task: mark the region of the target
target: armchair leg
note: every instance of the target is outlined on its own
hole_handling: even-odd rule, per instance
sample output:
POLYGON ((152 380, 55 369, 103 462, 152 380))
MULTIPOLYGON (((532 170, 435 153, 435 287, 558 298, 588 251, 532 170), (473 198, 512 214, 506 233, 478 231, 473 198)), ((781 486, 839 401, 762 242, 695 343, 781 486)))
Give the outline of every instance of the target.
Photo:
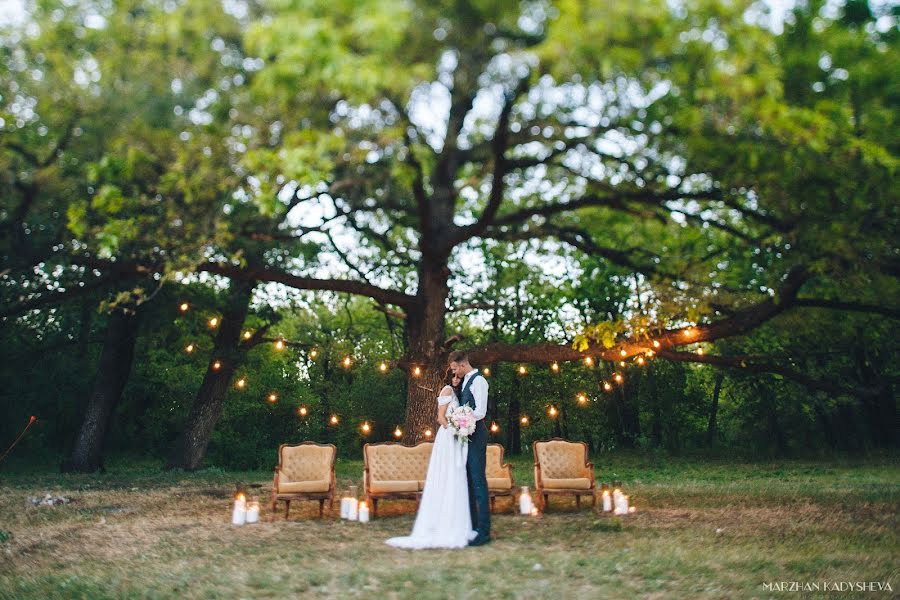
POLYGON ((325 500, 323 499, 319 499, 319 517, 322 518, 323 516, 324 504, 325 500))
POLYGON ((490 507, 491 513, 494 513, 495 511, 496 498, 497 497, 493 496, 490 499, 490 507))
POLYGON ((546 512, 548 510, 549 506, 549 495, 547 494, 543 494, 543 505, 542 509, 546 512))
POLYGON ((275 513, 277 509, 277 500, 273 493, 273 497, 272 501, 271 506, 270 520, 273 521, 275 520, 275 513))
POLYGON ((289 516, 289 512, 291 500, 285 500, 286 507, 285 514, 285 519, 287 520, 289 516))
POLYGON ((580 510, 581 506, 581 504, 580 500, 581 496, 580 494, 576 494, 576 509, 580 510))
POLYGON ((597 502, 597 498, 596 493, 592 493, 592 509, 596 509, 597 502))

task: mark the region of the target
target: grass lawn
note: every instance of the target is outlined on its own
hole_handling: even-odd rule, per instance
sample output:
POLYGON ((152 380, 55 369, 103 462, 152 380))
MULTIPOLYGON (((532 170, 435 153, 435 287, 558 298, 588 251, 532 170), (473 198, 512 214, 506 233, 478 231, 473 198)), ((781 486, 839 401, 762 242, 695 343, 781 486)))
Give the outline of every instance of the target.
MULTIPOLYGON (((723 598, 807 596, 763 589, 766 582, 888 582, 894 591, 814 594, 818 597, 898 597, 900 593, 900 461, 895 457, 764 462, 615 453, 594 457, 599 482, 620 478, 639 512, 624 518, 595 515, 588 507, 576 512, 573 500, 551 499, 551 511, 537 519, 511 515, 507 499, 499 499, 493 527, 495 542, 485 547, 453 551, 405 551, 384 546, 383 539, 411 531, 414 506, 410 501, 385 501, 379 504, 379 518, 366 525, 316 516, 318 503, 293 503, 289 522, 280 513, 273 523, 263 497, 262 523, 238 528, 230 526, 230 499, 235 483, 272 485, 270 472, 228 472, 212 469, 196 473, 163 473, 156 466, 113 462, 104 476, 69 476, 9 464, 0 473, 0 598, 260 598, 293 597, 432 598, 723 598), (46 493, 73 497, 73 504, 53 507, 32 507, 26 498, 46 493)), ((361 461, 338 461, 338 490, 361 481, 361 461)), ((531 464, 526 458, 513 460, 516 484, 531 484, 531 464)))

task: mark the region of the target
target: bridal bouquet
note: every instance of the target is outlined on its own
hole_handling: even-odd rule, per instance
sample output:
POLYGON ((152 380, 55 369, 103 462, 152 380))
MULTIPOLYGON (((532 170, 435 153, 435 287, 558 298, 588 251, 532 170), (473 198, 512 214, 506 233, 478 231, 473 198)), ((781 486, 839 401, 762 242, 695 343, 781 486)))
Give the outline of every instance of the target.
POLYGON ((474 415, 474 411, 468 406, 460 406, 453 409, 447 413, 447 417, 450 427, 454 430, 453 435, 461 442, 466 444, 469 440, 469 436, 475 431, 476 425, 476 419, 474 415))

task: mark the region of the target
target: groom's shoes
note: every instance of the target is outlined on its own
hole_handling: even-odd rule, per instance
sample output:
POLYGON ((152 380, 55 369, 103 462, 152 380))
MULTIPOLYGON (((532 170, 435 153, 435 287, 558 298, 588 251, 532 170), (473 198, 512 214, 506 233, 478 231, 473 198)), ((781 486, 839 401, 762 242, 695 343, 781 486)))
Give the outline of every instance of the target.
POLYGON ((472 547, 485 545, 491 542, 491 538, 488 536, 483 536, 479 535, 469 542, 468 546, 472 547))

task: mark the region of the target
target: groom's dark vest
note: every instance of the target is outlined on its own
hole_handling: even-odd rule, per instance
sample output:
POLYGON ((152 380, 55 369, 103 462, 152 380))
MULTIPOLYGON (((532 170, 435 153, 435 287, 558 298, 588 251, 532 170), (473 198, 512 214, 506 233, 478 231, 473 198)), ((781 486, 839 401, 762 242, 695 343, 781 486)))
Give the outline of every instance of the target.
POLYGON ((473 375, 461 390, 460 395, 459 402, 461 406, 468 405, 474 411, 476 408, 476 402, 473 393, 470 389, 475 379, 482 376, 480 372, 473 375))

